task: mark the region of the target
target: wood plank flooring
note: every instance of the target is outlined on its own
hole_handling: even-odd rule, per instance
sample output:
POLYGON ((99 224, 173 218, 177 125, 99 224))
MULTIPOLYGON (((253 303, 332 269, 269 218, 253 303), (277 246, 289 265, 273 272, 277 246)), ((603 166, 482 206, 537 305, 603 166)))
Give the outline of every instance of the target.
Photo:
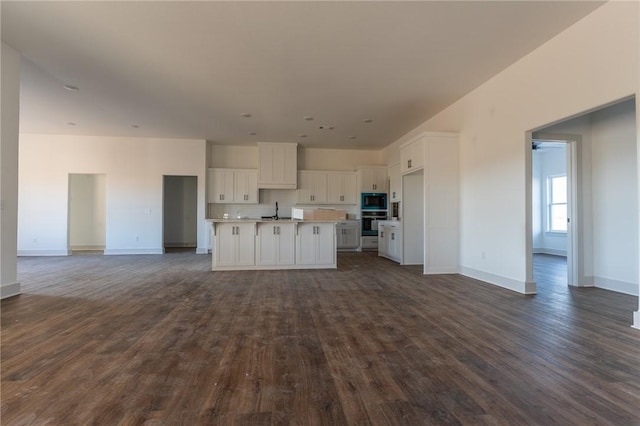
POLYGON ((527 297, 458 275, 423 276, 420 267, 403 267, 369 253, 339 253, 337 270, 210 272, 210 256, 174 252, 163 256, 81 256, 19 259, 19 276, 25 294, 1 302, 1 421, 3 425, 210 425, 458 425, 533 425, 640 424, 640 331, 630 328, 632 312, 637 309, 637 298, 598 289, 569 288, 537 273, 539 295, 527 297))

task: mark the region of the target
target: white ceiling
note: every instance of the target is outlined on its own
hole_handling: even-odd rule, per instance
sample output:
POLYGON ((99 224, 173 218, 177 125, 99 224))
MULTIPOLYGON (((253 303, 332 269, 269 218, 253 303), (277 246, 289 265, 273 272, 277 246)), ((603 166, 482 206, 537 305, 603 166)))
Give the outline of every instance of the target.
POLYGON ((68 2, 1 1, 2 41, 23 54, 21 117, 21 132, 208 139, 222 144, 244 144, 256 141, 298 142, 305 146, 338 148, 380 148, 387 145, 600 6, 602 2, 577 1, 315 2, 166 2, 156 1, 68 2), (77 93, 63 89, 64 84, 78 86, 77 93))

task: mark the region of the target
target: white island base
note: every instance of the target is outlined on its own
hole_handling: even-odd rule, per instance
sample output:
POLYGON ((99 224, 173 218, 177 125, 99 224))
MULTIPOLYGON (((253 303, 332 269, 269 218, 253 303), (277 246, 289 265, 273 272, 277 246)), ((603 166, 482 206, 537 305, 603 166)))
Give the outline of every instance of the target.
POLYGON ((212 226, 212 271, 288 269, 337 269, 336 230, 334 221, 281 220, 223 219, 208 219, 212 226))

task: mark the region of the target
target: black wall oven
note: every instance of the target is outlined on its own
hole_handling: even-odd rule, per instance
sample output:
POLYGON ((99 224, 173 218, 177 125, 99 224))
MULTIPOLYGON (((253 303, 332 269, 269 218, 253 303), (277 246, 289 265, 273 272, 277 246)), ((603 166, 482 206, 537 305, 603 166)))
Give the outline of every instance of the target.
POLYGON ((363 211, 361 220, 362 226, 362 236, 378 236, 378 222, 387 219, 387 211, 363 211))

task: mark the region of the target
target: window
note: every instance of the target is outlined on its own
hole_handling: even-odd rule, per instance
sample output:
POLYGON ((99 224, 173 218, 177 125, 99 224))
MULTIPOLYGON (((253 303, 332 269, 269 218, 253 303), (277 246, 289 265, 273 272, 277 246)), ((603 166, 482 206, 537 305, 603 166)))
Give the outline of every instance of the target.
POLYGON ((567 232, 567 179, 566 175, 549 176, 547 181, 548 195, 548 209, 547 232, 567 232))

